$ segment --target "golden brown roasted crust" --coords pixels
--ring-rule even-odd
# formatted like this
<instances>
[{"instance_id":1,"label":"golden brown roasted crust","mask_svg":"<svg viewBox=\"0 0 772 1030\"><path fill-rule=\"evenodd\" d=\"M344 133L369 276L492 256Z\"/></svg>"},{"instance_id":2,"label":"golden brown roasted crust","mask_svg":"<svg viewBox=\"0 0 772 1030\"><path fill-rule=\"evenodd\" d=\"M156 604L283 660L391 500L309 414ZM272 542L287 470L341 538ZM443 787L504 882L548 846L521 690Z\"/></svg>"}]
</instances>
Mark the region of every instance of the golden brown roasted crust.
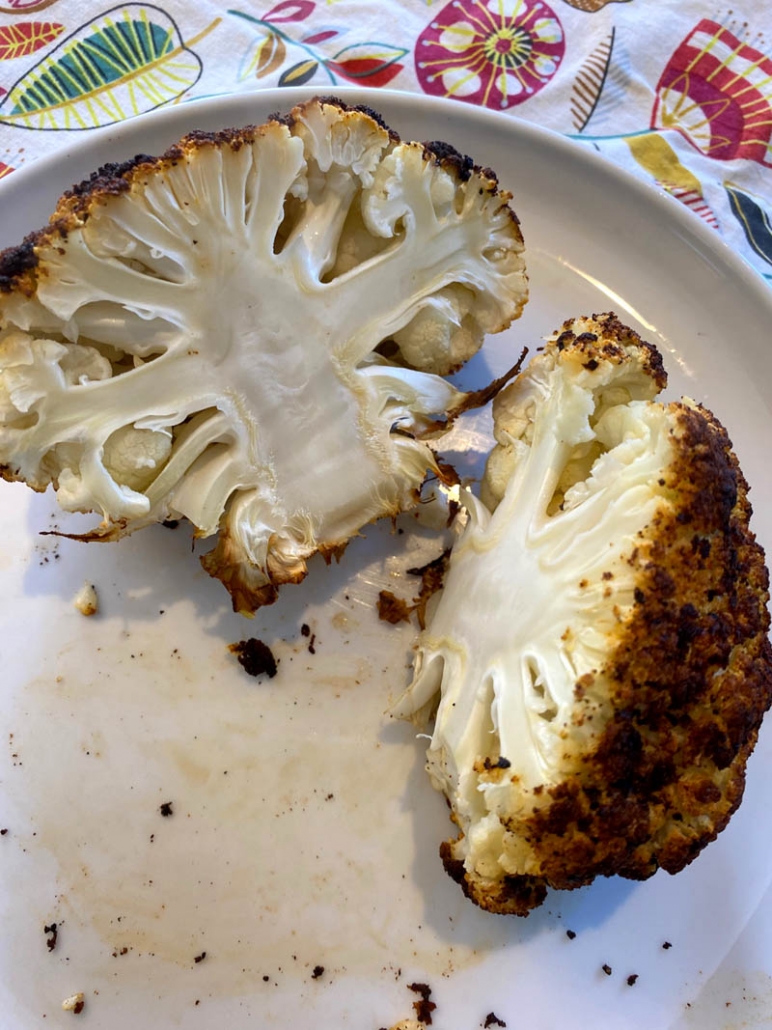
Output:
<instances>
[{"instance_id":1,"label":"golden brown roasted crust","mask_svg":"<svg viewBox=\"0 0 772 1030\"><path fill-rule=\"evenodd\" d=\"M0 252L0 293L18 291L28 296L33 295L37 284L40 252L44 247L57 245L71 231L82 226L96 206L110 197L117 196L141 185L143 176L157 173L205 147L228 148L236 151L268 132L291 129L303 111L317 104L336 107L346 114L369 118L388 132L391 144L401 143L399 135L386 125L380 114L365 105L349 105L334 96L320 96L298 105L287 115L272 114L264 125L251 125L212 132L197 130L189 133L160 156L139 154L125 161L108 163L65 192L46 226L29 234L22 243ZM421 144L425 160L437 163L459 183L467 182L473 174L480 178L480 189L492 195L499 194L520 239L519 220L508 204L511 194L499 190L497 177L491 169L481 167L447 143L435 141Z\"/></svg>"},{"instance_id":2,"label":"golden brown roasted crust","mask_svg":"<svg viewBox=\"0 0 772 1030\"><path fill-rule=\"evenodd\" d=\"M667 376L661 355L655 346L642 339L637 332L622 323L613 311L564 321L562 328L554 333L555 345L560 352L569 350L572 360L577 360L586 368L592 372L602 361L620 365L629 360L631 347L641 359L641 371L652 379L659 390L663 390L667 384ZM594 330L576 333L577 322L592 324Z\"/></svg>"},{"instance_id":3,"label":"golden brown roasted crust","mask_svg":"<svg viewBox=\"0 0 772 1030\"><path fill-rule=\"evenodd\" d=\"M768 577L763 551L749 528L748 488L725 430L708 410L674 403L670 409L676 457L662 484L675 503L661 507L628 560L635 569L638 584L632 616L600 676L604 680L615 711L594 752L581 759L576 775L547 790L529 818L509 821L506 828L531 845L539 874L486 880L465 871L457 853L460 840L446 842L440 849L447 871L476 903L492 911L524 915L543 900L546 887L573 889L606 874L644 880L661 867L672 874L681 870L724 828L743 797L746 764L756 742L762 718L772 702L772 649L769 642Z\"/></svg>"}]
</instances>

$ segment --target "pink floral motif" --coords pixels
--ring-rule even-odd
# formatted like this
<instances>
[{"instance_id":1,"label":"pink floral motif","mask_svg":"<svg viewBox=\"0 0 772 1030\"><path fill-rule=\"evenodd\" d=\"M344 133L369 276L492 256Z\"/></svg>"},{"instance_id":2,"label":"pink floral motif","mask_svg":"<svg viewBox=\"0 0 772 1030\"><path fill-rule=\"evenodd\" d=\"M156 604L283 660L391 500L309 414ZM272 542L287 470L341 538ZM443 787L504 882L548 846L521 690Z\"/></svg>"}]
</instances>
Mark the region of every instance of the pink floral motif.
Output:
<instances>
[{"instance_id":1,"label":"pink floral motif","mask_svg":"<svg viewBox=\"0 0 772 1030\"><path fill-rule=\"evenodd\" d=\"M703 18L674 52L659 81L652 117L652 128L677 130L699 151L713 158L724 160L744 158L772 167L772 59L745 43L714 21Z\"/></svg>"},{"instance_id":2,"label":"pink floral motif","mask_svg":"<svg viewBox=\"0 0 772 1030\"><path fill-rule=\"evenodd\" d=\"M541 0L452 0L434 18L417 40L415 54L417 76L423 90L432 95L448 97L496 109L505 109L524 102L544 87L556 72L564 53L564 35L560 21L552 9Z\"/></svg>"}]
</instances>

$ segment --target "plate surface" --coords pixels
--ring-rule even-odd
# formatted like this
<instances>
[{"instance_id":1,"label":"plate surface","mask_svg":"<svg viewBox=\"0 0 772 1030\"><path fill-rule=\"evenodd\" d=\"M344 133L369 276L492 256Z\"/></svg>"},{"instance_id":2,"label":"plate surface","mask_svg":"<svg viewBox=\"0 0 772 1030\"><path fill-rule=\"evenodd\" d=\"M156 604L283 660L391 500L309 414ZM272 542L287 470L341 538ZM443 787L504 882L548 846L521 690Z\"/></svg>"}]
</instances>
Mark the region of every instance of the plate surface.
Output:
<instances>
[{"instance_id":1,"label":"plate surface","mask_svg":"<svg viewBox=\"0 0 772 1030\"><path fill-rule=\"evenodd\" d=\"M727 830L687 871L638 884L612 879L549 900L527 920L491 916L472 907L442 871L436 847L452 833L444 803L423 774L424 741L382 714L408 680L413 628L379 624L374 607L380 588L410 596L405 570L437 555L442 547L432 507L354 540L337 567L313 561L309 577L250 623L231 613L227 594L198 567L187 530L154 527L111 547L87 546L39 532L83 523L55 512L52 497L1 483L2 742L0 780L4 889L0 903L0 1008L3 1025L20 1029L73 1025L60 1001L78 990L86 992L83 1026L130 1028L384 1027L413 1014L411 982L431 987L435 1025L447 1030L479 1028L491 1012L510 1026L648 1030L673 1026L722 960L755 910L771 877L772 805L765 785L772 772L772 743L766 730L749 765L746 800ZM447 140L497 172L520 217L528 249L531 301L520 323L486 345L462 375L463 383L477 385L506 369L524 344L534 346L567 316L612 309L661 348L670 376L669 397L687 393L711 407L729 429L752 489L757 536L772 551L772 491L767 452L772 402L771 299L767 287L677 202L609 167L592 152L503 116L413 95L342 90L349 102L369 102L405 138ZM259 122L274 110L287 110L309 91L280 90L189 103L92 135L0 185L0 246L11 245L42 223L60 192L104 162L163 150L185 131ZM490 443L488 416L481 413L456 430L447 448L464 475L477 473ZM248 635L268 642L281 662L279 675L268 683L247 678L226 647ZM101 614L85 620L71 604L84 579L97 584ZM49 952L44 926L58 923L57 947Z\"/></svg>"}]
</instances>

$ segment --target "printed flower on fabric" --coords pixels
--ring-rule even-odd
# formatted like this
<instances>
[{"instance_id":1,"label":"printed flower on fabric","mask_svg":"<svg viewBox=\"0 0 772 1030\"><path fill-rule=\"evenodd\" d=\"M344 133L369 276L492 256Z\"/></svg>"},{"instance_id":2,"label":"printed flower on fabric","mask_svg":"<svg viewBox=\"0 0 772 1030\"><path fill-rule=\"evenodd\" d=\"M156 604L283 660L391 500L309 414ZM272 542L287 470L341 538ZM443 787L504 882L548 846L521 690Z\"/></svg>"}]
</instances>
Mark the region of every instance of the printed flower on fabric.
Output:
<instances>
[{"instance_id":1,"label":"printed flower on fabric","mask_svg":"<svg viewBox=\"0 0 772 1030\"><path fill-rule=\"evenodd\" d=\"M659 81L652 117L652 128L677 130L697 149L707 156L723 160L745 158L772 167L772 59L740 40L728 30L712 20L702 19L674 52Z\"/></svg>"},{"instance_id":2,"label":"printed flower on fabric","mask_svg":"<svg viewBox=\"0 0 772 1030\"><path fill-rule=\"evenodd\" d=\"M544 87L557 71L565 49L562 26L554 11L544 2L533 0L452 0L434 18L417 40L415 54L417 76L423 90L429 94L452 98L496 109L505 109L524 102Z\"/></svg>"}]
</instances>

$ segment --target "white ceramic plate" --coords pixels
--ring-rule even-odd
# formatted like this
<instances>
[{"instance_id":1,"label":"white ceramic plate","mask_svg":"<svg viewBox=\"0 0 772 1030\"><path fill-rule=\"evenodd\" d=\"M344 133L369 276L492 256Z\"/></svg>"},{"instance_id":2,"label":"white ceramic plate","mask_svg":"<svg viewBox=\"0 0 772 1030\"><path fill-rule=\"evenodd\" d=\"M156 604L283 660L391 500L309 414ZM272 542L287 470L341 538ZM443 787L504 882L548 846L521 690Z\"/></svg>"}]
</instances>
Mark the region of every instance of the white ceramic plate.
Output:
<instances>
[{"instance_id":1,"label":"white ceramic plate","mask_svg":"<svg viewBox=\"0 0 772 1030\"><path fill-rule=\"evenodd\" d=\"M373 604L384 585L408 595L403 570L439 553L430 518L370 529L332 569L315 560L307 581L249 623L229 611L229 598L192 558L189 533L155 527L113 546L87 546L38 533L74 524L54 513L52 498L0 483L2 586L0 804L2 866L0 1023L15 1030L74 1025L59 1003L77 990L87 995L82 1025L104 1028L379 1028L412 1014L413 981L432 987L436 1025L446 1030L472 1030L492 1012L510 1027L648 1029L674 1026L693 999L735 941L769 885L772 808L766 786L772 767L769 732L750 761L745 803L723 836L683 873L638 884L612 879L549 901L527 920L491 916L472 907L442 871L436 847L452 831L444 804L422 772L424 743L382 717L388 702L406 683L413 630L378 623ZM767 289L707 228L672 200L616 171L591 152L503 116L406 94L357 92L346 96L376 106L405 138L445 139L497 170L503 185L513 191L528 247L532 299L523 320L471 362L463 381L477 384L506 368L524 343L533 345L568 316L612 308L661 348L671 375L670 394L688 393L710 405L728 426L753 490L756 534L772 546L772 492L767 455L772 397L771 300ZM186 130L257 122L308 94L285 90L190 103L99 133L69 137L61 153L9 178L0 189L0 245L12 244L43 221L60 191L105 161L163 149ZM247 678L225 646L252 634L271 644L280 660L280 674L268 683ZM464 472L474 471L490 443L485 415L455 434L452 453ZM101 614L87 621L71 605L84 579L97 584ZM58 923L58 946L49 953L43 927ZM316 634L314 655L299 630L303 622ZM162 818L159 805L171 800L174 816Z\"/></svg>"}]
</instances>

